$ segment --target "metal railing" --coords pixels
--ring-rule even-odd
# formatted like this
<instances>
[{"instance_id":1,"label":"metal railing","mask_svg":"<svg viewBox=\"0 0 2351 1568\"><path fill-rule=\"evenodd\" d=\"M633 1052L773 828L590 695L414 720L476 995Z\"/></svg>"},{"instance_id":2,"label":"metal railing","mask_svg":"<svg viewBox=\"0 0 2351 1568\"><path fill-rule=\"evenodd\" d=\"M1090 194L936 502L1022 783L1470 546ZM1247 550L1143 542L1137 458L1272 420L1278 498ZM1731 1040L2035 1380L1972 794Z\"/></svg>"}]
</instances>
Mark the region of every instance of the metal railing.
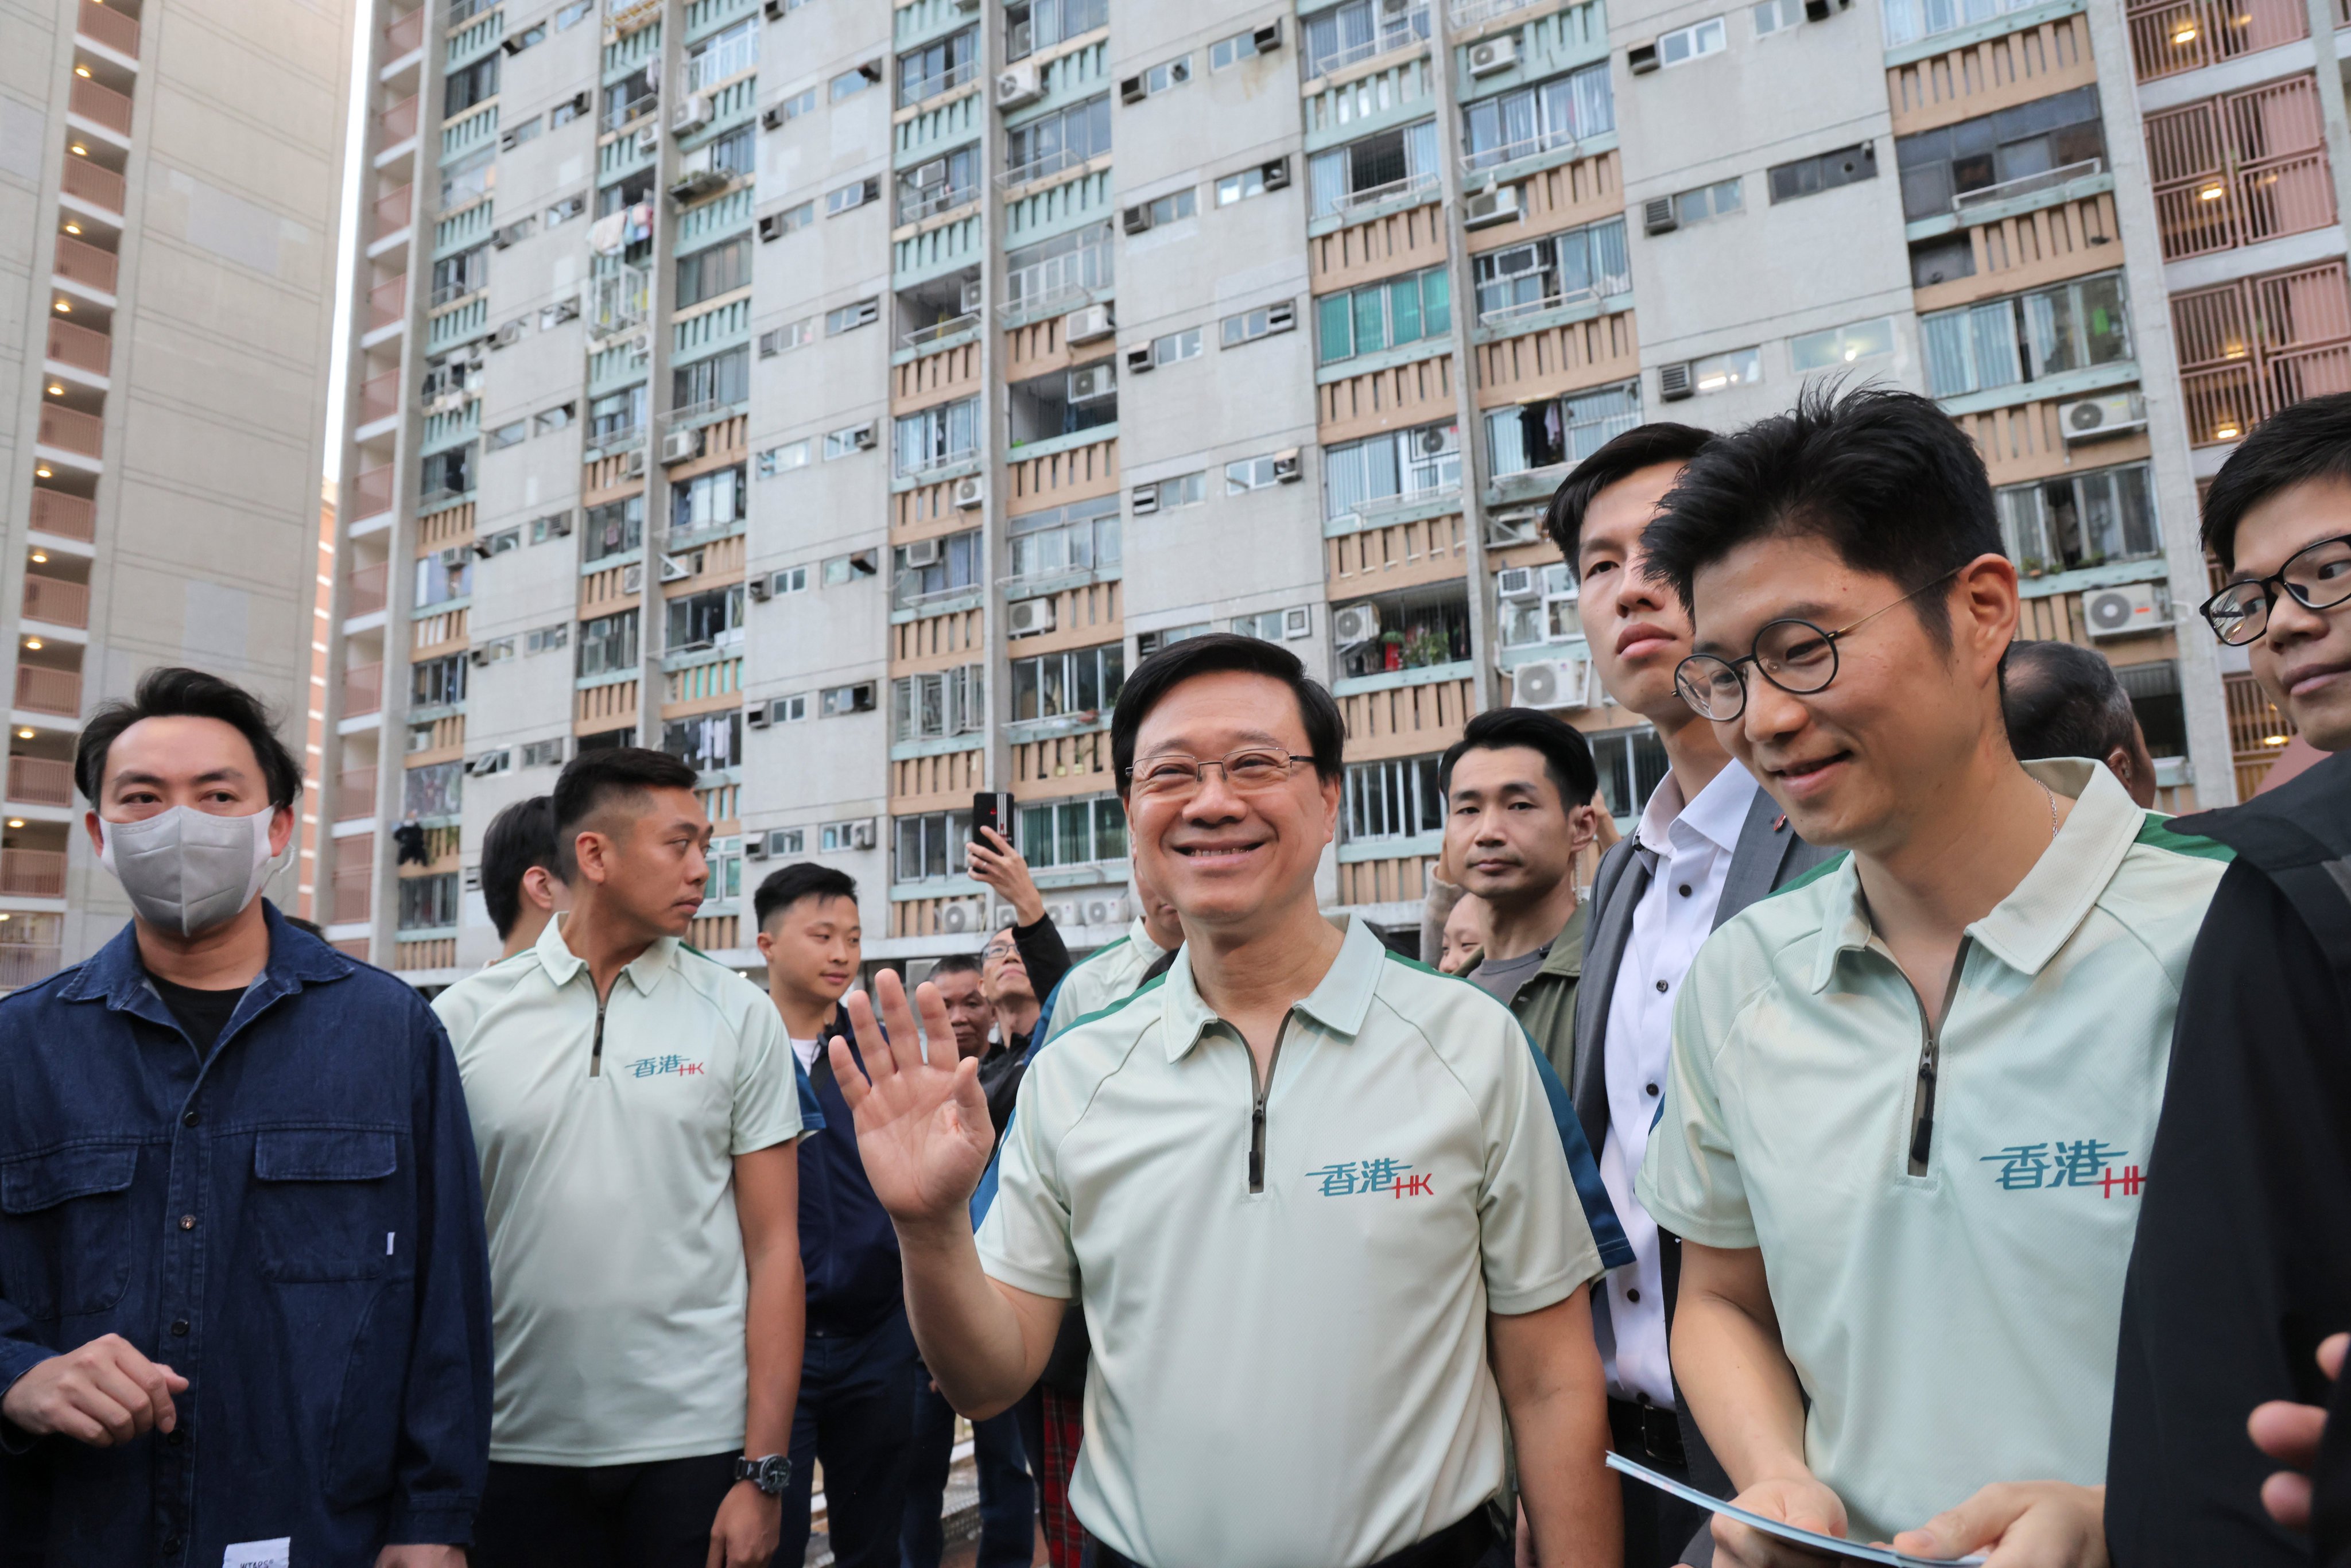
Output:
<instances>
[{"instance_id":1,"label":"metal railing","mask_svg":"<svg viewBox=\"0 0 2351 1568\"><path fill-rule=\"evenodd\" d=\"M1332 204L1332 212L1344 212L1401 199L1424 192L1435 192L1441 182L1436 172L1426 172L1380 185L1342 193Z\"/></svg>"},{"instance_id":2,"label":"metal railing","mask_svg":"<svg viewBox=\"0 0 2351 1568\"><path fill-rule=\"evenodd\" d=\"M103 456L103 422L99 417L50 404L43 404L39 413L37 435L37 443L94 458Z\"/></svg>"},{"instance_id":3,"label":"metal railing","mask_svg":"<svg viewBox=\"0 0 2351 1568\"><path fill-rule=\"evenodd\" d=\"M115 289L117 278L117 257L112 254L67 235L57 235L54 266L56 276L103 293L111 294Z\"/></svg>"},{"instance_id":4,"label":"metal railing","mask_svg":"<svg viewBox=\"0 0 2351 1568\"><path fill-rule=\"evenodd\" d=\"M106 87L89 78L76 78L71 84L68 101L69 111L121 135L130 135L132 124L132 100L129 96Z\"/></svg>"},{"instance_id":5,"label":"metal railing","mask_svg":"<svg viewBox=\"0 0 2351 1568\"><path fill-rule=\"evenodd\" d=\"M1499 16L1525 8L1538 0L1456 0L1448 8L1452 28L1458 31L1475 28Z\"/></svg>"},{"instance_id":6,"label":"metal railing","mask_svg":"<svg viewBox=\"0 0 2351 1568\"><path fill-rule=\"evenodd\" d=\"M387 26L383 31L386 59L396 59L421 47L423 38L424 24L429 7L429 2Z\"/></svg>"},{"instance_id":7,"label":"metal railing","mask_svg":"<svg viewBox=\"0 0 2351 1568\"><path fill-rule=\"evenodd\" d=\"M614 426L600 434L591 427L586 444L608 456L634 449L643 444L648 438L649 425L641 421L626 424Z\"/></svg>"},{"instance_id":8,"label":"metal railing","mask_svg":"<svg viewBox=\"0 0 2351 1568\"><path fill-rule=\"evenodd\" d=\"M1394 20L1382 19L1377 35L1358 44L1312 58L1305 68L1308 78L1312 79L1384 54L1426 42L1430 33L1429 9L1424 5Z\"/></svg>"},{"instance_id":9,"label":"metal railing","mask_svg":"<svg viewBox=\"0 0 2351 1568\"><path fill-rule=\"evenodd\" d=\"M405 308L406 281L404 273L372 286L369 292L371 329L392 325L402 319Z\"/></svg>"},{"instance_id":10,"label":"metal railing","mask_svg":"<svg viewBox=\"0 0 2351 1568\"><path fill-rule=\"evenodd\" d=\"M2324 151L2314 151L2269 163L2220 173L2155 192L2163 257L2168 261L2244 246L2281 235L2322 228L2333 223L2335 214L2333 187Z\"/></svg>"},{"instance_id":11,"label":"metal railing","mask_svg":"<svg viewBox=\"0 0 2351 1568\"><path fill-rule=\"evenodd\" d=\"M2103 172L2103 159L2093 158L2035 173L2022 176L1953 195L1952 211L1962 214L1973 209L2061 187L2075 180L2094 176Z\"/></svg>"},{"instance_id":12,"label":"metal railing","mask_svg":"<svg viewBox=\"0 0 2351 1568\"><path fill-rule=\"evenodd\" d=\"M902 335L902 347L918 347L939 340L965 330L977 324L981 319L980 314L975 311L963 313L926 327L915 329Z\"/></svg>"},{"instance_id":13,"label":"metal railing","mask_svg":"<svg viewBox=\"0 0 2351 1568\"><path fill-rule=\"evenodd\" d=\"M380 143L384 146L395 145L414 136L418 129L419 99L415 94L386 109L380 119Z\"/></svg>"},{"instance_id":14,"label":"metal railing","mask_svg":"<svg viewBox=\"0 0 2351 1568\"><path fill-rule=\"evenodd\" d=\"M70 808L73 802L74 784L72 764L67 760L13 755L7 759L6 797L9 800L27 804Z\"/></svg>"},{"instance_id":15,"label":"metal railing","mask_svg":"<svg viewBox=\"0 0 2351 1568\"><path fill-rule=\"evenodd\" d=\"M925 194L918 192L910 197L901 197L897 223L909 224L978 199L979 193L977 185L943 186Z\"/></svg>"},{"instance_id":16,"label":"metal railing","mask_svg":"<svg viewBox=\"0 0 2351 1568\"><path fill-rule=\"evenodd\" d=\"M141 32L138 21L92 0L80 0L76 28L79 35L125 56L135 57L139 52Z\"/></svg>"},{"instance_id":17,"label":"metal railing","mask_svg":"<svg viewBox=\"0 0 2351 1568\"><path fill-rule=\"evenodd\" d=\"M122 175L88 160L68 155L64 165L61 187L63 193L110 213L120 214L125 211L126 183Z\"/></svg>"},{"instance_id":18,"label":"metal railing","mask_svg":"<svg viewBox=\"0 0 2351 1568\"><path fill-rule=\"evenodd\" d=\"M84 542L94 540L94 500L36 486L33 490L29 526L34 530Z\"/></svg>"},{"instance_id":19,"label":"metal railing","mask_svg":"<svg viewBox=\"0 0 2351 1568\"><path fill-rule=\"evenodd\" d=\"M345 868L339 865L332 878L331 918L334 924L349 924L369 919L371 901L372 864L362 863L354 867ZM356 840L339 846L338 860L352 842L365 846L372 841L368 840Z\"/></svg>"},{"instance_id":20,"label":"metal railing","mask_svg":"<svg viewBox=\"0 0 2351 1568\"><path fill-rule=\"evenodd\" d=\"M1460 161L1464 172L1478 172L1559 150L1574 148L1582 138L1571 129L1560 128L1539 132L1532 136L1469 153Z\"/></svg>"},{"instance_id":21,"label":"metal railing","mask_svg":"<svg viewBox=\"0 0 2351 1568\"><path fill-rule=\"evenodd\" d=\"M395 414L399 408L400 371L395 368L370 378L361 384L360 402L360 423L367 423Z\"/></svg>"},{"instance_id":22,"label":"metal railing","mask_svg":"<svg viewBox=\"0 0 2351 1568\"><path fill-rule=\"evenodd\" d=\"M408 228L412 223L413 184L404 184L378 197L373 204L374 233L378 239Z\"/></svg>"},{"instance_id":23,"label":"metal railing","mask_svg":"<svg viewBox=\"0 0 2351 1568\"><path fill-rule=\"evenodd\" d=\"M335 821L340 821L372 817L375 812L378 781L376 769L371 768L344 769L339 776Z\"/></svg>"},{"instance_id":24,"label":"metal railing","mask_svg":"<svg viewBox=\"0 0 2351 1568\"><path fill-rule=\"evenodd\" d=\"M24 580L23 613L26 619L53 625L86 630L89 623L89 591L88 585L28 572Z\"/></svg>"},{"instance_id":25,"label":"metal railing","mask_svg":"<svg viewBox=\"0 0 2351 1568\"><path fill-rule=\"evenodd\" d=\"M941 73L902 84L897 107L912 107L946 93L973 79L977 68L977 60L967 60Z\"/></svg>"},{"instance_id":26,"label":"metal railing","mask_svg":"<svg viewBox=\"0 0 2351 1568\"><path fill-rule=\"evenodd\" d=\"M33 985L54 975L62 966L62 949L57 946L0 943L0 989L11 989Z\"/></svg>"},{"instance_id":27,"label":"metal railing","mask_svg":"<svg viewBox=\"0 0 2351 1568\"><path fill-rule=\"evenodd\" d=\"M1478 325L1483 326L1555 309L1630 291L1632 285L1627 275L1609 278L1589 287L1480 311L1477 317Z\"/></svg>"},{"instance_id":28,"label":"metal railing","mask_svg":"<svg viewBox=\"0 0 2351 1568\"><path fill-rule=\"evenodd\" d=\"M349 666L345 673L342 711L346 717L378 713L381 708L383 664L379 663Z\"/></svg>"},{"instance_id":29,"label":"metal railing","mask_svg":"<svg viewBox=\"0 0 2351 1568\"><path fill-rule=\"evenodd\" d=\"M388 601L389 561L354 569L349 575L344 613L347 620L384 611Z\"/></svg>"},{"instance_id":30,"label":"metal railing","mask_svg":"<svg viewBox=\"0 0 2351 1568\"><path fill-rule=\"evenodd\" d=\"M78 717L81 679L78 672L22 664L17 666L14 706L57 716Z\"/></svg>"},{"instance_id":31,"label":"metal railing","mask_svg":"<svg viewBox=\"0 0 2351 1568\"><path fill-rule=\"evenodd\" d=\"M1065 146L1005 170L996 176L996 183L999 189L1008 191L1081 164L1110 150L1082 151Z\"/></svg>"},{"instance_id":32,"label":"metal railing","mask_svg":"<svg viewBox=\"0 0 2351 1568\"><path fill-rule=\"evenodd\" d=\"M31 898L63 898L67 859L65 852L12 848L0 849L0 895Z\"/></svg>"},{"instance_id":33,"label":"metal railing","mask_svg":"<svg viewBox=\"0 0 2351 1568\"><path fill-rule=\"evenodd\" d=\"M351 516L355 518L366 517L390 509L392 502L393 482L393 466L388 464L361 471L355 476L351 488Z\"/></svg>"},{"instance_id":34,"label":"metal railing","mask_svg":"<svg viewBox=\"0 0 2351 1568\"><path fill-rule=\"evenodd\" d=\"M2308 37L2308 13L2297 0L2158 0L2131 5L2126 19L2137 78L2143 82L2207 67Z\"/></svg>"},{"instance_id":35,"label":"metal railing","mask_svg":"<svg viewBox=\"0 0 2351 1568\"><path fill-rule=\"evenodd\" d=\"M110 365L110 337L106 333L52 318L47 322L47 357L101 375L108 374Z\"/></svg>"},{"instance_id":36,"label":"metal railing","mask_svg":"<svg viewBox=\"0 0 2351 1568\"><path fill-rule=\"evenodd\" d=\"M930 473L973 460L980 455L979 448L975 445L965 449L923 454L911 463L901 463L895 468L896 476L906 477Z\"/></svg>"}]
</instances>

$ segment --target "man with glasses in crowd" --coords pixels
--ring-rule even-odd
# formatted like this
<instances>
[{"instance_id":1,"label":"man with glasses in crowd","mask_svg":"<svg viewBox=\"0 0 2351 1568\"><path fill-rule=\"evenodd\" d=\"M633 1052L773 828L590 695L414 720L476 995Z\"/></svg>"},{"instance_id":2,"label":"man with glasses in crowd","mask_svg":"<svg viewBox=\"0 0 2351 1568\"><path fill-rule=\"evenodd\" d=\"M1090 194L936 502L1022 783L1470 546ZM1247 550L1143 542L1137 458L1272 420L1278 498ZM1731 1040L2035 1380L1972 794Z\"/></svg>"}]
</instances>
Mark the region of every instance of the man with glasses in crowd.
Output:
<instances>
[{"instance_id":1,"label":"man with glasses in crowd","mask_svg":"<svg viewBox=\"0 0 2351 1568\"><path fill-rule=\"evenodd\" d=\"M2351 974L2351 394L2299 403L2267 419L2230 456L2205 499L2202 537L2231 580L2201 611L2221 642L2241 648L2263 691L2327 759L2252 803L2174 822L2236 849L2187 967L2171 1071L2125 1301L2115 1403L2107 1531L2115 1560L2125 1567L2295 1564L2310 1561L2308 1483L2269 1479L2275 1467L2248 1438L2247 1416L2263 1400L2311 1406L2327 1403L2329 1376L2316 1353L2351 1325L2351 1060L2344 1040ZM2274 1455L2299 1427L2315 1437L2316 1411L2264 1407L2253 1437ZM2334 1517L2337 1551L2351 1517Z\"/></svg>"},{"instance_id":2,"label":"man with glasses in crowd","mask_svg":"<svg viewBox=\"0 0 2351 1568\"><path fill-rule=\"evenodd\" d=\"M1934 402L1906 392L1824 390L1696 455L1642 539L1653 567L1690 609L1696 638L1678 686L1807 841L1851 852L1726 923L1697 956L1676 1003L1669 1081L1635 1190L1649 1215L1685 1241L1672 1357L1687 1405L1751 1511L1925 1557L1996 1549L2003 1567L2070 1568L2104 1562L2100 1519L2116 1321L2187 952L2221 867L2210 844L2164 831L2095 763L2016 761L2002 727L1998 673L2019 614L1981 457ZM1749 1568L1815 1560L1724 1516L1715 1520L1716 1562Z\"/></svg>"}]
</instances>

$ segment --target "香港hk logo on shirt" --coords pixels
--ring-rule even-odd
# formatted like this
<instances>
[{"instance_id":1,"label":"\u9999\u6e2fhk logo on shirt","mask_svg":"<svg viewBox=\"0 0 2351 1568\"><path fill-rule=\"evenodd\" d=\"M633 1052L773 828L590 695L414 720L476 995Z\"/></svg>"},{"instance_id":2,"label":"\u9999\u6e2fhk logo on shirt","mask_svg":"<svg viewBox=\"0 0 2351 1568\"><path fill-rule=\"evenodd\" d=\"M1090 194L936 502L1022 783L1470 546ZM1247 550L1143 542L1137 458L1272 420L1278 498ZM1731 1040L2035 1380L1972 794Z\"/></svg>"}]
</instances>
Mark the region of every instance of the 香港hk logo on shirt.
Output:
<instances>
[{"instance_id":1,"label":"\u9999\u6e2fhk logo on shirt","mask_svg":"<svg viewBox=\"0 0 2351 1568\"><path fill-rule=\"evenodd\" d=\"M2139 1197L2147 1179L2138 1165L2116 1166L2129 1152L2092 1138L2073 1141L2058 1140L2011 1145L1994 1154L1980 1156L1980 1162L1998 1166L1992 1176L2004 1190L2014 1191L2063 1187L2095 1188L2105 1198Z\"/></svg>"},{"instance_id":2,"label":"\u9999\u6e2fhk logo on shirt","mask_svg":"<svg viewBox=\"0 0 2351 1568\"><path fill-rule=\"evenodd\" d=\"M1391 1196L1397 1198L1420 1196L1434 1196L1431 1175L1413 1173L1413 1166L1393 1158L1381 1157L1337 1163L1306 1172L1305 1178L1316 1184L1319 1195L1327 1198L1362 1194Z\"/></svg>"},{"instance_id":3,"label":"\u9999\u6e2fhk logo on shirt","mask_svg":"<svg viewBox=\"0 0 2351 1568\"><path fill-rule=\"evenodd\" d=\"M625 1065L630 1078L643 1079L664 1075L698 1076L707 1075L705 1062L686 1059L674 1053L638 1058Z\"/></svg>"}]
</instances>

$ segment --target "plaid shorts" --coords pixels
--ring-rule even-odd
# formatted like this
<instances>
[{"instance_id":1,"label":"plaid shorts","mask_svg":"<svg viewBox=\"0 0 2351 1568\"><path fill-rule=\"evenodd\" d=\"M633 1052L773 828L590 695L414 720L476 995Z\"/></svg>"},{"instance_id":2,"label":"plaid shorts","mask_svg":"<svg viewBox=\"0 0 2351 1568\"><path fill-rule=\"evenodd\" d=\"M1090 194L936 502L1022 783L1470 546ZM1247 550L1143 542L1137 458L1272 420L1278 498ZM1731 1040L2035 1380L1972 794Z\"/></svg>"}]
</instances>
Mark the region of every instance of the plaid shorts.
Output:
<instances>
[{"instance_id":1,"label":"plaid shorts","mask_svg":"<svg viewBox=\"0 0 2351 1568\"><path fill-rule=\"evenodd\" d=\"M1050 1568L1079 1568L1085 1540L1083 1530L1069 1506L1069 1490L1082 1434L1082 1399L1042 1389L1044 1459L1040 1479L1040 1511Z\"/></svg>"}]
</instances>

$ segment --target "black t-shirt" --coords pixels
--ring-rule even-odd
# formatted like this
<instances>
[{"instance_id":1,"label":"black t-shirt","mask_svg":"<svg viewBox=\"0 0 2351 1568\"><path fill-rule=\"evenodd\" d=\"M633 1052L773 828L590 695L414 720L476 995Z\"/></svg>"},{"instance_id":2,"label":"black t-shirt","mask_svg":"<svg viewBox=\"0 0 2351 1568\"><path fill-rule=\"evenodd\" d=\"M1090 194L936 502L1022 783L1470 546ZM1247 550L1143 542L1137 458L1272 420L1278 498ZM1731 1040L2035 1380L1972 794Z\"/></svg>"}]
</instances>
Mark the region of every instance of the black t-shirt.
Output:
<instances>
[{"instance_id":1,"label":"black t-shirt","mask_svg":"<svg viewBox=\"0 0 2351 1568\"><path fill-rule=\"evenodd\" d=\"M216 990L187 988L152 975L148 977L179 1024L203 1055L209 1055L247 988Z\"/></svg>"}]
</instances>

